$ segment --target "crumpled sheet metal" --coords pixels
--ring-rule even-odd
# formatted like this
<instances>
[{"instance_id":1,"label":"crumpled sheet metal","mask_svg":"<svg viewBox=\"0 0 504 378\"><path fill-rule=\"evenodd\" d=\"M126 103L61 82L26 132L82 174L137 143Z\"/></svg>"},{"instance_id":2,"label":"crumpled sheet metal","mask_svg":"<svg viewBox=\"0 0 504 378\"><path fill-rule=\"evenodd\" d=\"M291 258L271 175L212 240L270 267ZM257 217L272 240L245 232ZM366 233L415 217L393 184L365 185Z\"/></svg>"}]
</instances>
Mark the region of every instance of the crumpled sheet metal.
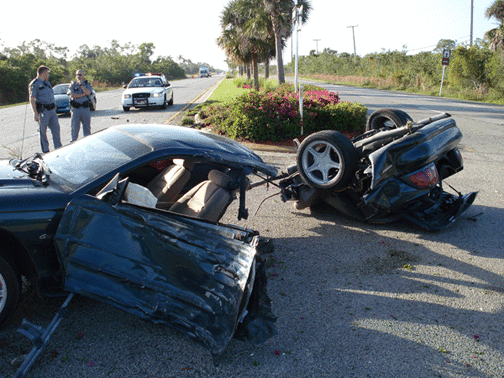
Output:
<instances>
[{"instance_id":1,"label":"crumpled sheet metal","mask_svg":"<svg viewBox=\"0 0 504 378\"><path fill-rule=\"evenodd\" d=\"M224 226L153 210L149 210L126 204L111 205L90 196L82 196L74 200L67 206L56 235L56 245L65 270L65 289L80 294L106 302L144 319L166 324L204 343L214 355L222 353L233 335L254 343L261 343L276 334L275 318L271 311L271 304L266 292L266 271L256 251L257 237L251 231Z\"/></svg>"}]
</instances>

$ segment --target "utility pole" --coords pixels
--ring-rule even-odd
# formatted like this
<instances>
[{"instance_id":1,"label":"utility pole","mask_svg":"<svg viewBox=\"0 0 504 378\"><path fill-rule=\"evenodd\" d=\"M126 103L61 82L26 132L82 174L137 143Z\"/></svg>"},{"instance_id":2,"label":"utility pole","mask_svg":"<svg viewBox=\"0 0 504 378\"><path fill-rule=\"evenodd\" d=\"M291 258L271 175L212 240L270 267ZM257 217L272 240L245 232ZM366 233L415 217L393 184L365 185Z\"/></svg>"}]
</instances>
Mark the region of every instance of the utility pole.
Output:
<instances>
[{"instance_id":1,"label":"utility pole","mask_svg":"<svg viewBox=\"0 0 504 378\"><path fill-rule=\"evenodd\" d=\"M316 54L318 54L318 42L322 39L313 39L316 43Z\"/></svg>"},{"instance_id":2,"label":"utility pole","mask_svg":"<svg viewBox=\"0 0 504 378\"><path fill-rule=\"evenodd\" d=\"M295 66L295 90L297 93L298 89L298 78L299 46L299 33L301 25L301 15L303 11L303 6L298 3L300 2L298 2L295 8L295 17L296 45Z\"/></svg>"},{"instance_id":3,"label":"utility pole","mask_svg":"<svg viewBox=\"0 0 504 378\"><path fill-rule=\"evenodd\" d=\"M470 47L472 47L473 41L473 14L474 8L473 6L474 0L471 0L471 4L470 19Z\"/></svg>"},{"instance_id":4,"label":"utility pole","mask_svg":"<svg viewBox=\"0 0 504 378\"><path fill-rule=\"evenodd\" d=\"M347 28L352 28L353 37L354 53L354 59L356 62L356 49L355 34L355 30L354 32L355 27L358 27L358 25L354 25L352 26L347 26Z\"/></svg>"}]
</instances>

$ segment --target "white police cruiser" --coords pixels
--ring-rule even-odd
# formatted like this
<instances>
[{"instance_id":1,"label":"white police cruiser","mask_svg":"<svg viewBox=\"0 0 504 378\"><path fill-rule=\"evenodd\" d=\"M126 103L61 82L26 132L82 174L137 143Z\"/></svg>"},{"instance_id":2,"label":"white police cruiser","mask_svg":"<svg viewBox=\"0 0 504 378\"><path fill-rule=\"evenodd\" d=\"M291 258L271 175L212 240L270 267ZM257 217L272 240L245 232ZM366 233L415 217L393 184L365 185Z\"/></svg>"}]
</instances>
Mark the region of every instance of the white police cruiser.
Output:
<instances>
[{"instance_id":1,"label":"white police cruiser","mask_svg":"<svg viewBox=\"0 0 504 378\"><path fill-rule=\"evenodd\" d=\"M127 86L124 86L125 90L122 96L122 105L124 111L129 111L131 107L139 108L144 107L154 107L156 106L165 109L167 105L173 105L173 90L163 74L159 73L147 73L147 74L133 78Z\"/></svg>"}]
</instances>

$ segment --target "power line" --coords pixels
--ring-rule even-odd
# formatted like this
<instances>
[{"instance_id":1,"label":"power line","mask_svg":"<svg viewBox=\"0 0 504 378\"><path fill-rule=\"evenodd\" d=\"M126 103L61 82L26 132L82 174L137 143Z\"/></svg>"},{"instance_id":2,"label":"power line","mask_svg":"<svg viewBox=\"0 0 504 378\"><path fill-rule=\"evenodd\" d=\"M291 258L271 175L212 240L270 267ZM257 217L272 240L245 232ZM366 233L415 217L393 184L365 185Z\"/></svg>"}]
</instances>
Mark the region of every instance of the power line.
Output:
<instances>
[{"instance_id":1,"label":"power line","mask_svg":"<svg viewBox=\"0 0 504 378\"><path fill-rule=\"evenodd\" d=\"M407 52L417 51L419 50L432 49L436 47L437 47L437 43L436 45L432 45L419 48L409 49L405 51ZM470 36L463 36L465 37L461 37L454 40L457 45L461 43L463 43L469 41Z\"/></svg>"}]
</instances>

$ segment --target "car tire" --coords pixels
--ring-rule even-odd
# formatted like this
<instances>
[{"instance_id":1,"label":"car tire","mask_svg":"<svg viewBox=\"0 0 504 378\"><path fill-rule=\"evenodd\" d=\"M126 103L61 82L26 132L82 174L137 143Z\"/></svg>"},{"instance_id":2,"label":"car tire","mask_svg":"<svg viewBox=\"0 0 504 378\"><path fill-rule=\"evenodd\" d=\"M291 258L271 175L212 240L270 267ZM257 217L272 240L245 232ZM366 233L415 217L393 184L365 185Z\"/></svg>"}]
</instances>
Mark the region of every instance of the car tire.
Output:
<instances>
[{"instance_id":1,"label":"car tire","mask_svg":"<svg viewBox=\"0 0 504 378\"><path fill-rule=\"evenodd\" d=\"M14 266L8 261L0 255L0 328L7 323L14 313L19 301L21 289L21 279Z\"/></svg>"},{"instance_id":2,"label":"car tire","mask_svg":"<svg viewBox=\"0 0 504 378\"><path fill-rule=\"evenodd\" d=\"M383 128L387 130L398 128L406 125L409 121L413 122L412 118L405 112L401 110L395 109L381 109L372 113L368 119L366 125L366 131L382 129Z\"/></svg>"},{"instance_id":3,"label":"car tire","mask_svg":"<svg viewBox=\"0 0 504 378\"><path fill-rule=\"evenodd\" d=\"M161 109L166 109L167 107L166 94L164 95L163 104L161 105Z\"/></svg>"},{"instance_id":4,"label":"car tire","mask_svg":"<svg viewBox=\"0 0 504 378\"><path fill-rule=\"evenodd\" d=\"M346 136L339 132L331 130L326 130L315 133L307 137L301 144L297 152L297 164L300 176L305 183L312 187L323 190L337 190L346 187L350 179L355 173L358 161L358 154L353 144Z\"/></svg>"},{"instance_id":5,"label":"car tire","mask_svg":"<svg viewBox=\"0 0 504 378\"><path fill-rule=\"evenodd\" d=\"M123 110L126 112L130 110L130 107L127 107L123 106Z\"/></svg>"},{"instance_id":6,"label":"car tire","mask_svg":"<svg viewBox=\"0 0 504 378\"><path fill-rule=\"evenodd\" d=\"M173 106L174 103L173 92L171 98L168 103L169 106Z\"/></svg>"}]
</instances>

